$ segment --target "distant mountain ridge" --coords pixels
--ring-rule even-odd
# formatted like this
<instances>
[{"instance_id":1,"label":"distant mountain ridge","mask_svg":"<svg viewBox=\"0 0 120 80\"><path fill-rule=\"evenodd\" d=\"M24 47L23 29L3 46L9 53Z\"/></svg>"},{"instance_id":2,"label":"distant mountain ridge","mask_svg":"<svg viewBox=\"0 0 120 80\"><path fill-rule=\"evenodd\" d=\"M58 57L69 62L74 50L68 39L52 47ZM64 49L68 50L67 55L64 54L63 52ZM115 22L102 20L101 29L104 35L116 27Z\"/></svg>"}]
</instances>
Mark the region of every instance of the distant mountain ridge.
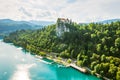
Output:
<instances>
[{"instance_id":1,"label":"distant mountain ridge","mask_svg":"<svg viewBox=\"0 0 120 80\"><path fill-rule=\"evenodd\" d=\"M51 21L38 21L34 20L26 21L17 21L9 19L0 19L0 23L12 23L23 24L27 24L38 25L45 26L53 24L55 24L55 22Z\"/></svg>"},{"instance_id":2,"label":"distant mountain ridge","mask_svg":"<svg viewBox=\"0 0 120 80\"><path fill-rule=\"evenodd\" d=\"M34 30L35 29L39 29L44 27L45 26L49 25L54 24L54 22L48 21L17 21L9 19L0 19L0 35L7 34L14 31L24 29L25 30L30 29Z\"/></svg>"},{"instance_id":3,"label":"distant mountain ridge","mask_svg":"<svg viewBox=\"0 0 120 80\"><path fill-rule=\"evenodd\" d=\"M42 27L42 26L39 25L39 26L26 21L16 21L8 19L1 19L0 22L0 33L8 33L16 30L27 29L38 29Z\"/></svg>"},{"instance_id":4,"label":"distant mountain ridge","mask_svg":"<svg viewBox=\"0 0 120 80\"><path fill-rule=\"evenodd\" d=\"M120 19L111 19L107 20L104 20L96 23L104 23L104 24L113 22L120 21Z\"/></svg>"},{"instance_id":5,"label":"distant mountain ridge","mask_svg":"<svg viewBox=\"0 0 120 80\"><path fill-rule=\"evenodd\" d=\"M110 19L101 21L93 22L82 23L78 23L81 25L85 25L91 23L97 23L110 24L112 22L120 21L119 17L118 19Z\"/></svg>"}]
</instances>

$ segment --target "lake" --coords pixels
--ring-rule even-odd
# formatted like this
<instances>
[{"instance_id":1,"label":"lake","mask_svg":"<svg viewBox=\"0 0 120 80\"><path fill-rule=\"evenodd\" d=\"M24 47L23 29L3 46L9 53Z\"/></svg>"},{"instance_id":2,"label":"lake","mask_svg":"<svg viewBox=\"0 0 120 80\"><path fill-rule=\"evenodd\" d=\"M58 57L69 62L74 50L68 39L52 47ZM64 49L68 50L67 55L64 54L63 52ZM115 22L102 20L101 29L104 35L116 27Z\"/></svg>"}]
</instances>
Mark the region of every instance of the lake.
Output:
<instances>
[{"instance_id":1,"label":"lake","mask_svg":"<svg viewBox=\"0 0 120 80\"><path fill-rule=\"evenodd\" d=\"M84 74L74 69L69 67L69 69L67 66L67 68L62 65L56 63L52 64L50 64L51 62L49 60L45 59L44 60L37 58L29 53L30 52L24 52L21 47L17 47L11 44L5 43L1 40L0 41L0 80L101 80L96 77L91 75Z\"/></svg>"}]
</instances>

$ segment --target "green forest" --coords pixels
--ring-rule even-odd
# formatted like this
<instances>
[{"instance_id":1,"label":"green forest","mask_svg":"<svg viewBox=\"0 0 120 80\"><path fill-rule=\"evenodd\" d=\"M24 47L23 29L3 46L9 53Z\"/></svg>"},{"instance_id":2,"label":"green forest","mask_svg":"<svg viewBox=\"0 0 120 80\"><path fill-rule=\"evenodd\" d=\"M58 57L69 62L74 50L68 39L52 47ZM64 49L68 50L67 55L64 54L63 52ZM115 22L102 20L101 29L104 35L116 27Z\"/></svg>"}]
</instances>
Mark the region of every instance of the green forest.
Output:
<instances>
[{"instance_id":1,"label":"green forest","mask_svg":"<svg viewBox=\"0 0 120 80\"><path fill-rule=\"evenodd\" d=\"M74 59L78 62L75 63L79 66L86 66L92 70L91 74L97 73L104 77L104 76L112 80L120 80L120 23L118 20L117 22L113 22L108 24L96 23L92 23L84 25L80 25L76 23L69 24L65 24L67 28L69 28L70 31L68 32L64 32L61 36L57 36L56 33L56 24L47 26L41 29L35 30L22 30L11 33L7 36L4 37L4 41L7 42L14 43L14 45L20 46L29 51L35 54L42 55L41 52L42 51L49 52L45 54L47 54L53 52L57 54L57 56L68 59Z\"/></svg>"}]
</instances>

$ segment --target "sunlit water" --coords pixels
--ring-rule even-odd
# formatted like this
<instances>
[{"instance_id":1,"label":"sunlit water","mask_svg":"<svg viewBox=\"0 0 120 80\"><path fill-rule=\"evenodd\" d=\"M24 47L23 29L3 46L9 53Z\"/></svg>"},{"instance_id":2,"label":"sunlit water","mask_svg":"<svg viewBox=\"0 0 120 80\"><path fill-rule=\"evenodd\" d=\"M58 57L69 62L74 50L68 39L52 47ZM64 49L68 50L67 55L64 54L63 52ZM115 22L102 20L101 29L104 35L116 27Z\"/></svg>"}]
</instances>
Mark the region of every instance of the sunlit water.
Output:
<instances>
[{"instance_id":1,"label":"sunlit water","mask_svg":"<svg viewBox=\"0 0 120 80\"><path fill-rule=\"evenodd\" d=\"M49 64L51 63L50 61L45 59L46 60L42 60L35 57L29 53L25 53L20 47L16 47L11 44L5 43L1 41L0 42L0 80L100 80L94 76L81 73L76 70L72 68L67 68L61 65L55 63L53 64Z\"/></svg>"}]
</instances>

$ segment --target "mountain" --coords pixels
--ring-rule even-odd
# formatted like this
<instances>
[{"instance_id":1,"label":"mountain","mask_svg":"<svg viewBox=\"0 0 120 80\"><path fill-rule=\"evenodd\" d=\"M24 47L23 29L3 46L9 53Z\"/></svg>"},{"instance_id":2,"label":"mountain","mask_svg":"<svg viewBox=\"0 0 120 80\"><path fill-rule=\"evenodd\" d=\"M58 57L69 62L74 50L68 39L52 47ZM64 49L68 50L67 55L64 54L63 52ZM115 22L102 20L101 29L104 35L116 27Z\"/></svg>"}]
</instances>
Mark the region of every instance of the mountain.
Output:
<instances>
[{"instance_id":1,"label":"mountain","mask_svg":"<svg viewBox=\"0 0 120 80\"><path fill-rule=\"evenodd\" d=\"M9 33L17 30L26 29L24 30L28 29L32 29L32 30L41 28L44 27L39 24L38 26L38 24L34 24L28 21L16 21L9 19L0 19L0 35L8 34Z\"/></svg>"},{"instance_id":2,"label":"mountain","mask_svg":"<svg viewBox=\"0 0 120 80\"><path fill-rule=\"evenodd\" d=\"M0 19L0 22L3 23L8 23L13 22L13 20L7 19Z\"/></svg>"},{"instance_id":3,"label":"mountain","mask_svg":"<svg viewBox=\"0 0 120 80\"><path fill-rule=\"evenodd\" d=\"M96 23L98 23L108 24L106 23L110 24L112 22L120 21L120 19L108 19L110 20L106 20L98 22Z\"/></svg>"},{"instance_id":4,"label":"mountain","mask_svg":"<svg viewBox=\"0 0 120 80\"><path fill-rule=\"evenodd\" d=\"M34 20L28 21L16 21L9 19L0 19L0 33L8 33L16 30L27 29L38 29L43 27L44 26L50 25L55 23L51 21L32 21Z\"/></svg>"},{"instance_id":5,"label":"mountain","mask_svg":"<svg viewBox=\"0 0 120 80\"><path fill-rule=\"evenodd\" d=\"M92 22L84 23L78 23L81 25L88 25L90 23L97 23L110 24L112 22L120 21L120 19L110 19L101 21L96 22Z\"/></svg>"}]
</instances>

